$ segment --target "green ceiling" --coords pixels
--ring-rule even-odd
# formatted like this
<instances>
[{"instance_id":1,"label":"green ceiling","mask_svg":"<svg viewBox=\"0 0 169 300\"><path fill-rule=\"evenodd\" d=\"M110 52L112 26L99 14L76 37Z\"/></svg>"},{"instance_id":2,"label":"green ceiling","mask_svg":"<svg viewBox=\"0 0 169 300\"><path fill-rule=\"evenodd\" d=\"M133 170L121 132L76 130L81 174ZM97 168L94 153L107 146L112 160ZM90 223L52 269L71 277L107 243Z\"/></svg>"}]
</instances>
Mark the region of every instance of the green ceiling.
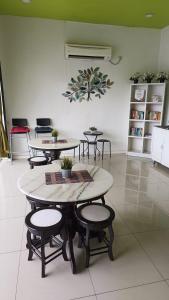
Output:
<instances>
[{"instance_id":1,"label":"green ceiling","mask_svg":"<svg viewBox=\"0 0 169 300\"><path fill-rule=\"evenodd\" d=\"M19 16L36 17L52 19L94 23L118 25L139 27L162 28L169 25L169 0L34 0L29 4L25 4L20 0L0 0L0 15L12 15ZM153 18L145 19L145 13L154 13Z\"/></svg>"}]
</instances>

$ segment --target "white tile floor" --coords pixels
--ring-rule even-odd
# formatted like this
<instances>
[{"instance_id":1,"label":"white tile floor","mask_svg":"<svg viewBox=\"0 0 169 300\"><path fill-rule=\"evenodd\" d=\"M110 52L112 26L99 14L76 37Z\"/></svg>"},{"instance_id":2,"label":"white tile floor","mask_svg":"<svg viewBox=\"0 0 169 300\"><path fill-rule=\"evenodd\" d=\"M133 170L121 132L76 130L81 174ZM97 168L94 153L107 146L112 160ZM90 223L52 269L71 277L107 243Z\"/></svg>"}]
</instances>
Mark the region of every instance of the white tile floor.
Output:
<instances>
[{"instance_id":1,"label":"white tile floor","mask_svg":"<svg viewBox=\"0 0 169 300\"><path fill-rule=\"evenodd\" d=\"M70 300L74 299L95 300L169 300L169 171L161 167L153 168L151 161L134 158L128 158L124 155L113 155L111 159L107 156L102 163L100 159L96 163L111 172L114 178L114 185L105 198L107 203L113 207L116 213L116 217L114 225L115 235L114 250L115 260L111 263L106 254L92 258L89 270L84 268L84 251L75 247L75 252L79 273L75 275L71 274L70 266L60 258L47 266L47 278L41 279L40 275L40 261L36 258L31 262L27 262L27 251L25 247L25 234L24 217L29 210L29 206L24 197L17 189L16 182L19 175L29 169L26 160L17 160L11 165L9 161L0 162L0 300L56 300ZM90 163L94 163L91 158Z\"/></svg>"}]
</instances>

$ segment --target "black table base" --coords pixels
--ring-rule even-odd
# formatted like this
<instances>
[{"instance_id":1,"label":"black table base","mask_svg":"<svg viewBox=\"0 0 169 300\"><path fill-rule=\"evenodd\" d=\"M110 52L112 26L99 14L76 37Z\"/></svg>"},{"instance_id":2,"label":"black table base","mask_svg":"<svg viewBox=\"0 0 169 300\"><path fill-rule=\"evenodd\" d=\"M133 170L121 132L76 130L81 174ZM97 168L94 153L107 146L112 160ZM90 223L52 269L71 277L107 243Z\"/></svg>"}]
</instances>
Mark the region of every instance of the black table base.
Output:
<instances>
[{"instance_id":1,"label":"black table base","mask_svg":"<svg viewBox=\"0 0 169 300\"><path fill-rule=\"evenodd\" d=\"M44 151L43 152L46 158L48 158L50 155L51 160L51 161L56 160L58 160L60 157L61 151L55 150L50 150L50 154L48 152Z\"/></svg>"},{"instance_id":2,"label":"black table base","mask_svg":"<svg viewBox=\"0 0 169 300\"><path fill-rule=\"evenodd\" d=\"M78 224L77 219L75 215L75 209L77 204L80 204L94 201L99 200L101 200L104 205L105 203L104 195L102 195L97 198L76 202L64 203L44 201L36 199L34 199L28 196L26 196L27 200L31 203L31 207L35 210L40 206L41 207L45 206L46 207L47 205L52 206L60 205L60 207L63 213L65 221L65 226L60 235L62 240L67 243L69 252L68 259L70 261L72 273L75 274L77 273L76 260L75 260L73 244L73 240L77 231L79 234ZM100 232L99 235L97 234L98 240L101 239ZM34 203L33 207L32 203ZM94 232L94 236L96 236ZM35 239L36 241L36 236Z\"/></svg>"}]
</instances>

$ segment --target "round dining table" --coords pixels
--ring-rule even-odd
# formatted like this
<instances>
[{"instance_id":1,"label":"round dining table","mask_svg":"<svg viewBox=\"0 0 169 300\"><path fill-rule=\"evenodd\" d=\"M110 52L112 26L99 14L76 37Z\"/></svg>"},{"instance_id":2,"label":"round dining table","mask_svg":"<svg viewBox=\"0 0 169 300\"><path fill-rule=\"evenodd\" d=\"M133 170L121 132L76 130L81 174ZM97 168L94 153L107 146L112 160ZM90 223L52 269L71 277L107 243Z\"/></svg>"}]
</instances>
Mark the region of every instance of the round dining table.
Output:
<instances>
[{"instance_id":1,"label":"round dining table","mask_svg":"<svg viewBox=\"0 0 169 300\"><path fill-rule=\"evenodd\" d=\"M52 138L48 137L50 138L42 138L30 139L28 143L29 147L32 149L41 151L45 154L47 153L45 152L50 152L52 160L54 160L59 159L59 158L61 151L64 151L74 149L80 146L80 141L76 139L58 139L58 141L53 143Z\"/></svg>"},{"instance_id":2,"label":"round dining table","mask_svg":"<svg viewBox=\"0 0 169 300\"><path fill-rule=\"evenodd\" d=\"M92 179L92 181L88 182L82 181L74 183L70 182L66 183L57 183L47 184L46 178L46 174L60 172L61 168L60 163L58 162L55 164L51 164L44 166L40 166L28 171L19 178L17 183L19 189L27 198L33 200L37 203L52 205L60 205L63 210L67 224L67 235L66 239L68 243L72 273L76 273L76 264L74 255L73 244L73 239L76 233L76 219L74 214L76 205L82 203L100 199L104 202L104 195L108 192L111 187L113 183L113 178L111 174L104 169L96 166L85 164L78 163L73 166L72 171L82 171L86 170Z\"/></svg>"},{"instance_id":3,"label":"round dining table","mask_svg":"<svg viewBox=\"0 0 169 300\"><path fill-rule=\"evenodd\" d=\"M95 148L94 149L94 158L96 161L96 151L98 151L99 156L100 154L100 150L98 149L97 142L97 138L102 135L103 135L103 132L102 131L94 130L95 131L87 130L89 131L84 131L83 133L86 138L87 142L87 150L86 148L88 155L88 159L89 157L89 147L90 143L91 145L93 144ZM91 137L93 137L93 140L90 140ZM84 154L84 151L83 152Z\"/></svg>"},{"instance_id":4,"label":"round dining table","mask_svg":"<svg viewBox=\"0 0 169 300\"><path fill-rule=\"evenodd\" d=\"M89 131L84 131L83 133L88 141L89 141L88 136L90 136L94 137L94 141L97 141L98 136L104 135L103 134L103 132L102 131L98 131L98 130L93 131L87 130Z\"/></svg>"}]
</instances>

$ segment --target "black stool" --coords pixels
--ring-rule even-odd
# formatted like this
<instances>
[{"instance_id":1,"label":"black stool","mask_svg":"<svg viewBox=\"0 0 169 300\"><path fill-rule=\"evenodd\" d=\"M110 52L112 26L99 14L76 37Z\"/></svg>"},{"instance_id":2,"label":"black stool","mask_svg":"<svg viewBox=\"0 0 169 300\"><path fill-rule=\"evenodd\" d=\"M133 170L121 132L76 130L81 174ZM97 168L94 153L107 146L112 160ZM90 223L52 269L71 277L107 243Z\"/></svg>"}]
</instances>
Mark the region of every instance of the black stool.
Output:
<instances>
[{"instance_id":1,"label":"black stool","mask_svg":"<svg viewBox=\"0 0 169 300\"><path fill-rule=\"evenodd\" d=\"M90 256L98 255L99 254L104 253L108 253L110 260L113 260L112 244L114 239L114 233L112 227L112 223L115 217L115 213L112 208L107 205L105 205L98 203L93 203L91 204L86 204L79 206L76 210L76 215L78 222L80 226L79 228L79 232L80 238L84 244L86 249L86 267L90 266L89 265ZM100 247L91 249L90 246L90 240L93 236L98 237L99 237L99 241L103 239L105 246ZM105 228L108 228L109 234L109 238L108 240L104 231Z\"/></svg>"},{"instance_id":2,"label":"black stool","mask_svg":"<svg viewBox=\"0 0 169 300\"><path fill-rule=\"evenodd\" d=\"M84 147L86 143L87 143L89 142L85 139L81 139L80 142L81 143L80 146L79 144L79 150L81 153L80 149L81 151L81 146L82 143L83 150L82 154L83 158L85 154L84 155L85 150Z\"/></svg>"},{"instance_id":3,"label":"black stool","mask_svg":"<svg viewBox=\"0 0 169 300\"><path fill-rule=\"evenodd\" d=\"M97 145L97 141L87 141L88 147L88 160L89 158L89 149L90 145L93 145L94 147L94 160L96 160L96 153Z\"/></svg>"},{"instance_id":4,"label":"black stool","mask_svg":"<svg viewBox=\"0 0 169 300\"><path fill-rule=\"evenodd\" d=\"M33 166L38 166L47 165L49 163L49 159L48 157L40 156L35 156L28 158L28 161L30 165L30 168L32 169L35 167Z\"/></svg>"},{"instance_id":5,"label":"black stool","mask_svg":"<svg viewBox=\"0 0 169 300\"><path fill-rule=\"evenodd\" d=\"M64 225L64 221L63 216L61 212L58 208L48 208L46 209L39 209L35 212L31 212L27 215L25 219L25 223L28 229L27 234L27 248L29 249L28 260L32 260L33 253L41 260L42 266L41 273L41 277L45 277L45 266L50 262L56 258L61 255L63 256L64 260L68 260L66 253L66 242L62 242L56 238L56 235L60 234L61 230L62 230ZM54 239L58 247L58 249L46 256L45 253L45 244L50 243L52 238Z\"/></svg>"},{"instance_id":6,"label":"black stool","mask_svg":"<svg viewBox=\"0 0 169 300\"><path fill-rule=\"evenodd\" d=\"M42 203L44 202L39 202L39 201L32 198L28 196L26 196L27 199L30 204L32 212L33 211L35 211L39 208L47 208L51 206L54 207L53 205L47 204Z\"/></svg>"},{"instance_id":7,"label":"black stool","mask_svg":"<svg viewBox=\"0 0 169 300\"><path fill-rule=\"evenodd\" d=\"M104 151L104 145L105 143L109 143L110 155L111 158L111 141L107 139L99 139L96 141L102 143L102 159L103 161Z\"/></svg>"}]
</instances>

